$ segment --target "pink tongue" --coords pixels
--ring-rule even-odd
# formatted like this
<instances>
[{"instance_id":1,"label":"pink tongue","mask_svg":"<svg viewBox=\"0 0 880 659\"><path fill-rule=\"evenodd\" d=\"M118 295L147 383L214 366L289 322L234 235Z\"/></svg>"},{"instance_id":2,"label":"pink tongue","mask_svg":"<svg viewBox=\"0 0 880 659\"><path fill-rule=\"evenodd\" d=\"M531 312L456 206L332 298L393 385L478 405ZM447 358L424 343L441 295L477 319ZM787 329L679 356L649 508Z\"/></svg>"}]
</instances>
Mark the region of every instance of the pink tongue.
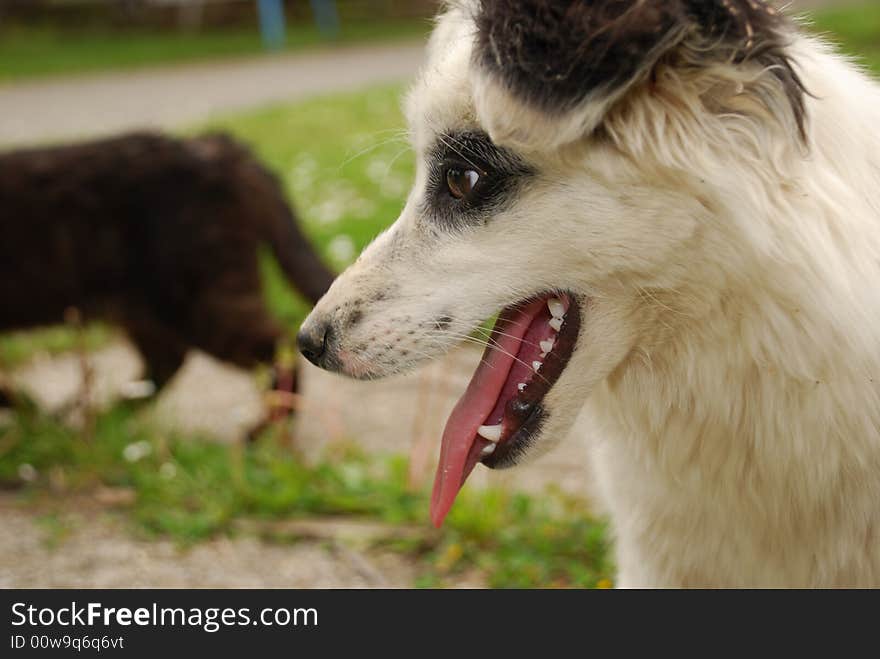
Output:
<instances>
[{"instance_id":1,"label":"pink tongue","mask_svg":"<svg viewBox=\"0 0 880 659\"><path fill-rule=\"evenodd\" d=\"M441 526L459 491L478 461L480 454L478 450L473 450L479 427L483 425L496 404L519 351L522 339L535 317L545 307L546 301L542 299L523 306L506 309L500 315L492 334L491 345L487 346L485 353L464 394L458 402L447 423L443 435L440 459L431 501L431 519L435 526Z\"/></svg>"}]
</instances>

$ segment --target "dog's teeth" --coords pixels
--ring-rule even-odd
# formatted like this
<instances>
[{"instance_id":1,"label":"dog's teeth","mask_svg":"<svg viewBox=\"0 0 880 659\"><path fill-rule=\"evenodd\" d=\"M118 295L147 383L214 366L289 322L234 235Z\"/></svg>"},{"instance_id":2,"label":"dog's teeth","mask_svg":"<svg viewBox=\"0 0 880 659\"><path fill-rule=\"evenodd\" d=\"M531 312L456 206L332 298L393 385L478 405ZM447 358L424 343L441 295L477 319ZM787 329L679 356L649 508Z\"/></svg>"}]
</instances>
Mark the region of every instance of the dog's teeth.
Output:
<instances>
[{"instance_id":1,"label":"dog's teeth","mask_svg":"<svg viewBox=\"0 0 880 659\"><path fill-rule=\"evenodd\" d=\"M517 387L519 392L523 392L524 391L526 387L526 383L519 383Z\"/></svg>"},{"instance_id":2,"label":"dog's teeth","mask_svg":"<svg viewBox=\"0 0 880 659\"><path fill-rule=\"evenodd\" d=\"M496 443L500 441L502 433L502 424L491 426L481 426L478 430L478 435L491 442Z\"/></svg>"},{"instance_id":3,"label":"dog's teeth","mask_svg":"<svg viewBox=\"0 0 880 659\"><path fill-rule=\"evenodd\" d=\"M486 446L482 449L481 453L483 456L487 456L493 454L496 448L496 444L493 443Z\"/></svg>"},{"instance_id":4,"label":"dog's teeth","mask_svg":"<svg viewBox=\"0 0 880 659\"><path fill-rule=\"evenodd\" d=\"M543 352L540 354L540 358L543 359L547 358L548 352Z\"/></svg>"},{"instance_id":5,"label":"dog's teeth","mask_svg":"<svg viewBox=\"0 0 880 659\"><path fill-rule=\"evenodd\" d=\"M563 318L565 314L565 307L562 301L557 298L552 298L547 301L548 308L553 318Z\"/></svg>"},{"instance_id":6,"label":"dog's teeth","mask_svg":"<svg viewBox=\"0 0 880 659\"><path fill-rule=\"evenodd\" d=\"M560 331L563 323L563 319L561 318L553 317L549 322L550 327L556 331Z\"/></svg>"},{"instance_id":7,"label":"dog's teeth","mask_svg":"<svg viewBox=\"0 0 880 659\"><path fill-rule=\"evenodd\" d=\"M544 363L540 361L533 361L532 365L535 372L538 372L541 367Z\"/></svg>"},{"instance_id":8,"label":"dog's teeth","mask_svg":"<svg viewBox=\"0 0 880 659\"><path fill-rule=\"evenodd\" d=\"M554 346L555 340L551 338L550 339L543 341L539 343L541 349L545 355L549 353Z\"/></svg>"}]
</instances>

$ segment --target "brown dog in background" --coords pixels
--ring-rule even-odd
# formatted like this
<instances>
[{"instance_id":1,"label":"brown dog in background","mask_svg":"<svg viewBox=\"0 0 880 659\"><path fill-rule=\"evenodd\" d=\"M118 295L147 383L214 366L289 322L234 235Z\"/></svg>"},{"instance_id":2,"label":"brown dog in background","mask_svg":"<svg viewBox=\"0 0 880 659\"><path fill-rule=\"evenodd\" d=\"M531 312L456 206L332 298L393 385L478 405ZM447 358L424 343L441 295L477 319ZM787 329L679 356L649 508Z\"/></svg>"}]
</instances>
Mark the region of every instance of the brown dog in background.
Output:
<instances>
[{"instance_id":1,"label":"brown dog in background","mask_svg":"<svg viewBox=\"0 0 880 659\"><path fill-rule=\"evenodd\" d=\"M109 321L123 327L144 357L147 373L158 391L181 367L188 349L196 347L226 362L245 368L271 363L283 331L264 306L257 247L268 245L292 285L313 303L321 297L334 278L298 227L277 179L244 147L221 133L183 140L144 132L70 146L18 150L0 156L0 331L61 323L66 309L77 308L85 317Z\"/></svg>"}]
</instances>

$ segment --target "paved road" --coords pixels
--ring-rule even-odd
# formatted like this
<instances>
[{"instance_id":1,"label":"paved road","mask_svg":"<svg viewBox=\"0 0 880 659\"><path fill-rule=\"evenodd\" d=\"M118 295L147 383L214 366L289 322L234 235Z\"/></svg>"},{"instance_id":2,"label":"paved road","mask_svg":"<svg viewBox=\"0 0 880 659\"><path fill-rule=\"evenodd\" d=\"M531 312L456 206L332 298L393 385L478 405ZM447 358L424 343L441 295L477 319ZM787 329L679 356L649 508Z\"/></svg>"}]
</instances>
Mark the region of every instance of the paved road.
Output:
<instances>
[{"instance_id":1,"label":"paved road","mask_svg":"<svg viewBox=\"0 0 880 659\"><path fill-rule=\"evenodd\" d=\"M205 119L216 113L245 109L269 103L358 88L378 83L412 78L423 60L423 45L420 41L401 44L318 50L303 54L260 57L152 70L83 76L0 85L0 144L5 146L110 133L141 127L168 128Z\"/></svg>"},{"instance_id":2,"label":"paved road","mask_svg":"<svg viewBox=\"0 0 880 659\"><path fill-rule=\"evenodd\" d=\"M258 106L267 103L356 88L380 82L412 78L423 60L423 42L352 47L299 54L260 57L152 70L72 77L31 82L0 85L0 147L110 133L141 127L168 128L205 119L213 114ZM818 7L837 6L865 0L774 0L793 14Z\"/></svg>"}]
</instances>

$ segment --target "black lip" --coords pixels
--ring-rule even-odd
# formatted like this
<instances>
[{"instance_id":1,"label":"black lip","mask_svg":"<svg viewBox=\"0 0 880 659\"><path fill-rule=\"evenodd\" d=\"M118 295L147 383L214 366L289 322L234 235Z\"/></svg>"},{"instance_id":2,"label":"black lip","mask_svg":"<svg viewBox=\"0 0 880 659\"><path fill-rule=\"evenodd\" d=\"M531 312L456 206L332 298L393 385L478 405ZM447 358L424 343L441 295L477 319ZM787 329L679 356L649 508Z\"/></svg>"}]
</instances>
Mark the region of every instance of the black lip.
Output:
<instances>
[{"instance_id":1,"label":"black lip","mask_svg":"<svg viewBox=\"0 0 880 659\"><path fill-rule=\"evenodd\" d=\"M538 404L533 407L531 414L518 428L513 435L503 442L498 444L495 452L481 460L482 464L492 469L503 469L511 467L517 464L519 457L525 453L539 432L545 420L547 415L542 405Z\"/></svg>"},{"instance_id":2,"label":"black lip","mask_svg":"<svg viewBox=\"0 0 880 659\"><path fill-rule=\"evenodd\" d=\"M548 414L542 403L546 396L561 376L568 364L576 346L580 334L581 324L581 297L565 292L570 301L564 322L557 335L556 344L541 369L542 379L533 379L522 393L510 400L505 406L504 419L505 426L515 425L515 431L497 444L494 453L479 460L486 466L493 469L501 469L510 467L516 464L520 456L524 454L540 432Z\"/></svg>"}]
</instances>

